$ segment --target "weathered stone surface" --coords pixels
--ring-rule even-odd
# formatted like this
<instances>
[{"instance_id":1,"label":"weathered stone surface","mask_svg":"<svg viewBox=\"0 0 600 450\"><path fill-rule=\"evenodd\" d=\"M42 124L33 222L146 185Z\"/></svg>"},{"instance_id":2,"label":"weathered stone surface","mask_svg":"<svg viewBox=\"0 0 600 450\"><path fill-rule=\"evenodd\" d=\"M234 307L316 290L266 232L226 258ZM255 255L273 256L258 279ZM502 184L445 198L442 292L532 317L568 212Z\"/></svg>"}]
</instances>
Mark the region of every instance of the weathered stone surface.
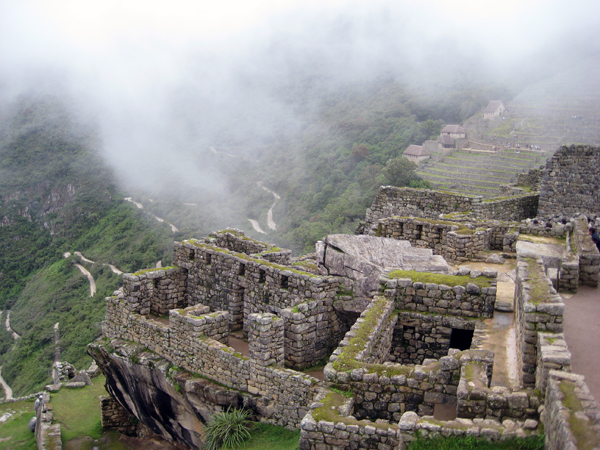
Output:
<instances>
[{"instance_id":1,"label":"weathered stone surface","mask_svg":"<svg viewBox=\"0 0 600 450\"><path fill-rule=\"evenodd\" d=\"M317 247L316 259L322 274L346 277L356 281L355 286L355 295L372 297L379 287L378 276L386 270L395 269L423 271L438 273L448 273L448 265L442 257L433 255L432 250L412 247L409 242L373 236L361 235L357 236L349 235L329 235Z\"/></svg>"}]
</instances>

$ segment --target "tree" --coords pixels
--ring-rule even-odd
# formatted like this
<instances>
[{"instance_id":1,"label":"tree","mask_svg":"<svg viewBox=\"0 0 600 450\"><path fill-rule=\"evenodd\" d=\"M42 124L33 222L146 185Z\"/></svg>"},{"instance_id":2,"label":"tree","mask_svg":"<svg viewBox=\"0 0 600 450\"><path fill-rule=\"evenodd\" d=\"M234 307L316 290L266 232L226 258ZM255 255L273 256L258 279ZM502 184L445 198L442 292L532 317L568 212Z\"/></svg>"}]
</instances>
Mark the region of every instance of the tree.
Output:
<instances>
[{"instance_id":1,"label":"tree","mask_svg":"<svg viewBox=\"0 0 600 450\"><path fill-rule=\"evenodd\" d=\"M400 187L409 185L411 181L415 181L421 179L415 174L416 164L403 157L398 157L388 161L388 162L383 170L387 183L391 185Z\"/></svg>"}]
</instances>

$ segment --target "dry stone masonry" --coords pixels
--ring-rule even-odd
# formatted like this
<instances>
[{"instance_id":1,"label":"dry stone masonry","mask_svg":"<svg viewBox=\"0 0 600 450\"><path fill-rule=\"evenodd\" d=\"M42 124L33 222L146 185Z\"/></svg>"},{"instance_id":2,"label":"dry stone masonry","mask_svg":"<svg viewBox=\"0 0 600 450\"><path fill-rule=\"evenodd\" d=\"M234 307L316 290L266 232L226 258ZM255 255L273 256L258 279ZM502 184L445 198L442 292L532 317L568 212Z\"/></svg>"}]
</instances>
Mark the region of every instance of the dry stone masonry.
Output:
<instances>
[{"instance_id":1,"label":"dry stone masonry","mask_svg":"<svg viewBox=\"0 0 600 450\"><path fill-rule=\"evenodd\" d=\"M585 213L596 216L600 214L600 204L598 200L600 196L600 148L587 146L563 146L547 161L545 171L540 190L539 213L540 217L547 217L565 215L574 215L578 213Z\"/></svg>"},{"instance_id":2,"label":"dry stone masonry","mask_svg":"<svg viewBox=\"0 0 600 450\"><path fill-rule=\"evenodd\" d=\"M538 434L540 421L544 422L548 448L594 448L600 446L600 415L582 377L571 373L570 353L562 332L565 306L557 291L576 291L580 283L597 286L600 275L600 255L587 234L588 217L598 212L589 199L597 195L599 175L587 169L598 166L598 148L564 147L547 165L540 192L491 201L451 193L382 186L356 236L332 235L317 243L315 255L302 259L306 272L292 262L291 252L249 238L235 228L216 232L204 239L174 243L174 266L123 275L123 288L108 299L102 339L88 347L107 378L107 388L113 399L102 399L103 425L134 434L155 433L191 448L202 448L202 426L216 413L231 407L248 409L256 419L301 430L301 450L359 449L400 450L416 433L429 437L474 436L494 440ZM495 354L482 344L488 322L494 317L498 276L497 270L452 269L447 262L498 260L517 257L514 315L519 379L509 386L493 384ZM324 382L298 371L324 363ZM228 345L243 334L247 339L248 353L244 355ZM444 421L433 419L438 408L455 410L456 419ZM540 174L533 171L521 183L535 184ZM130 425L131 414L145 426ZM543 220L538 216L538 197Z\"/></svg>"}]
</instances>

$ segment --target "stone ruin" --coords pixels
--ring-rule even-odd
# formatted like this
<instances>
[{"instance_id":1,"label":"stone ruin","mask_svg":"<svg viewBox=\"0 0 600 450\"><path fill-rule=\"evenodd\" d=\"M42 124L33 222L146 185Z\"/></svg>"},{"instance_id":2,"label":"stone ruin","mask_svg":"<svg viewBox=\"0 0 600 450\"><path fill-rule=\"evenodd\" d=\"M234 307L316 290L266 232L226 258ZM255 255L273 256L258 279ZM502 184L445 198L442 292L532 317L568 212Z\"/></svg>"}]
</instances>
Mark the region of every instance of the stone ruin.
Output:
<instances>
[{"instance_id":1,"label":"stone ruin","mask_svg":"<svg viewBox=\"0 0 600 450\"><path fill-rule=\"evenodd\" d=\"M571 373L570 355L563 333L564 304L557 291L575 291L581 283L597 287L600 274L600 255L587 236L587 216L552 214L536 219L538 194L489 202L454 194L403 188L382 187L356 236L332 235L317 244L314 260L292 258L291 253L248 238L240 230L222 230L204 239L175 242L173 266L123 275L123 288L108 298L102 338L87 348L105 375L110 398L102 399L103 426L134 435L157 434L187 447L202 448L202 428L212 415L230 407L247 408L258 420L301 430L300 449L401 449L418 432L427 436L469 435L495 440L537 434L541 423L545 425L548 448L565 448L588 438L577 433L582 426L600 437L600 414L581 375ZM517 259L514 280L514 347L516 366L508 378L498 378L498 362L489 340L497 313L498 271L450 267L447 262L485 261L492 255ZM320 375L311 369L325 365ZM599 211L581 210L590 216Z\"/></svg>"}]
</instances>

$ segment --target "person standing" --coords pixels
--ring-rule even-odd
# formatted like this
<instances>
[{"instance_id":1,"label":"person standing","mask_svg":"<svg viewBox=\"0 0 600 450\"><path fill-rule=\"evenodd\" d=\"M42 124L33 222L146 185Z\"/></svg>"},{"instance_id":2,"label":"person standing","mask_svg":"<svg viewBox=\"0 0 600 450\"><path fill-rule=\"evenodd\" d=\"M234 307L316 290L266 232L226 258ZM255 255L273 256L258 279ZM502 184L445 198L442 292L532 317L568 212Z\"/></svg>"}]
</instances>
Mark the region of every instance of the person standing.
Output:
<instances>
[{"instance_id":1,"label":"person standing","mask_svg":"<svg viewBox=\"0 0 600 450\"><path fill-rule=\"evenodd\" d=\"M596 228L593 227L589 229L589 232L591 236L592 240L596 245L599 251L600 251L600 236L599 236L597 231Z\"/></svg>"}]
</instances>

